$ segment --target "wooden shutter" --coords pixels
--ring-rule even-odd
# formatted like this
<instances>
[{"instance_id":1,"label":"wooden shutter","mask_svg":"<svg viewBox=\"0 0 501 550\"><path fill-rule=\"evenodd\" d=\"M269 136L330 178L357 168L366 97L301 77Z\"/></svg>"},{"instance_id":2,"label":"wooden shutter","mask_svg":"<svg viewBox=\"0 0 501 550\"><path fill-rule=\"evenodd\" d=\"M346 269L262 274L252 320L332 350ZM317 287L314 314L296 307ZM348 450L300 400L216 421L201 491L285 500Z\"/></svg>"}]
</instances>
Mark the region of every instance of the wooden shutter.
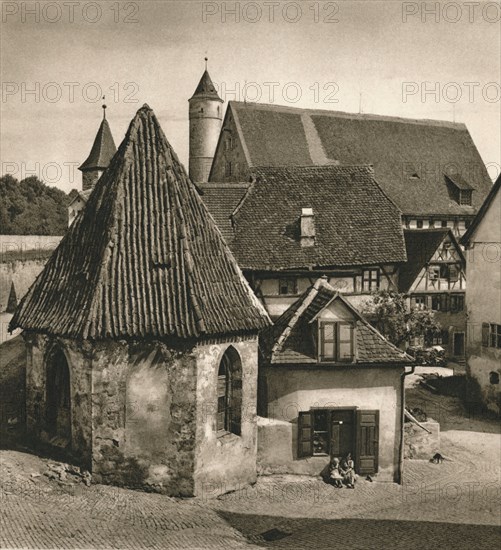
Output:
<instances>
[{"instance_id":1,"label":"wooden shutter","mask_svg":"<svg viewBox=\"0 0 501 550\"><path fill-rule=\"evenodd\" d=\"M357 450L356 455L357 473L361 475L372 474L377 473L378 469L379 428L379 410L357 410Z\"/></svg>"},{"instance_id":2,"label":"wooden shutter","mask_svg":"<svg viewBox=\"0 0 501 550\"><path fill-rule=\"evenodd\" d=\"M298 457L312 456L312 429L313 416L311 412L300 412L298 418Z\"/></svg>"},{"instance_id":3,"label":"wooden shutter","mask_svg":"<svg viewBox=\"0 0 501 550\"><path fill-rule=\"evenodd\" d=\"M487 323L482 323L482 346L487 347L489 346L489 324Z\"/></svg>"}]
</instances>

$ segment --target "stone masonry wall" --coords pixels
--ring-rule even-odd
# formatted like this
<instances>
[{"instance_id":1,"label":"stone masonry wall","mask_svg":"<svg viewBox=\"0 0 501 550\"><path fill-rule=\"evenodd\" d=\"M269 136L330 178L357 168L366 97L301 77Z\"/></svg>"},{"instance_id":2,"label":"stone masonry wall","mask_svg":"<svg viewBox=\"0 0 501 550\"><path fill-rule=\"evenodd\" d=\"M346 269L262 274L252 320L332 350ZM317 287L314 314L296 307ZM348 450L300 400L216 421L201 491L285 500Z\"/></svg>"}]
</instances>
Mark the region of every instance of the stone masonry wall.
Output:
<instances>
[{"instance_id":1,"label":"stone masonry wall","mask_svg":"<svg viewBox=\"0 0 501 550\"><path fill-rule=\"evenodd\" d=\"M257 400L257 338L254 336L247 339L240 339L214 344L200 345L195 348L198 374L197 389L197 440L195 468L195 495L209 498L252 483L256 480L257 428L256 406ZM242 409L241 434L226 433L222 434L217 432L216 422L217 400L217 380L219 365L225 352L231 345L236 350L241 360L242 372Z\"/></svg>"}]
</instances>

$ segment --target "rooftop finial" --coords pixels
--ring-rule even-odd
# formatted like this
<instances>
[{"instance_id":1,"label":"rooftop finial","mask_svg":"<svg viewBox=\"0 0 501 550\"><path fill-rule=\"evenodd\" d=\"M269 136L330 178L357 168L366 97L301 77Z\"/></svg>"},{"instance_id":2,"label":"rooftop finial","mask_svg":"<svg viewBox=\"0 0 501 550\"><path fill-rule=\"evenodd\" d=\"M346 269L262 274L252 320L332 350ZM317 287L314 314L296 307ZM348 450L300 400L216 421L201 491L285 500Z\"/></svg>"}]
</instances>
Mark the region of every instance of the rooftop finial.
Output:
<instances>
[{"instance_id":1,"label":"rooftop finial","mask_svg":"<svg viewBox=\"0 0 501 550\"><path fill-rule=\"evenodd\" d=\"M102 97L103 101L103 106L102 104L103 112L103 119L106 119L106 110L107 106L104 102L105 98L105 96Z\"/></svg>"},{"instance_id":2,"label":"rooftop finial","mask_svg":"<svg viewBox=\"0 0 501 550\"><path fill-rule=\"evenodd\" d=\"M208 57L203 58L205 59L205 69L207 72L207 67Z\"/></svg>"}]
</instances>

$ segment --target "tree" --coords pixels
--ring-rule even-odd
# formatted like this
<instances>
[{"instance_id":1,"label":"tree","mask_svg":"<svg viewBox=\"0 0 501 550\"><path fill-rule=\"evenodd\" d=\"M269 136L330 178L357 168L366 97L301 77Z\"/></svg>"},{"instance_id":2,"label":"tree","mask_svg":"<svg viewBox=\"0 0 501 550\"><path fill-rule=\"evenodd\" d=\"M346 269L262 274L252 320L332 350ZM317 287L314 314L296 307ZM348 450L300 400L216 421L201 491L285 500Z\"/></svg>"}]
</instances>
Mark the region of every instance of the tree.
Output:
<instances>
[{"instance_id":1,"label":"tree","mask_svg":"<svg viewBox=\"0 0 501 550\"><path fill-rule=\"evenodd\" d=\"M391 290L379 290L372 293L372 300L365 303L362 312L376 329L380 332L391 342L397 346L401 346L405 342L411 338L435 334L441 332L441 325L436 321L434 312L426 309L408 308L405 295Z\"/></svg>"},{"instance_id":2,"label":"tree","mask_svg":"<svg viewBox=\"0 0 501 550\"><path fill-rule=\"evenodd\" d=\"M9 235L63 235L67 228L67 195L61 190L54 187L48 187L36 177L32 176L20 181L8 174L0 177L0 234Z\"/></svg>"}]
</instances>

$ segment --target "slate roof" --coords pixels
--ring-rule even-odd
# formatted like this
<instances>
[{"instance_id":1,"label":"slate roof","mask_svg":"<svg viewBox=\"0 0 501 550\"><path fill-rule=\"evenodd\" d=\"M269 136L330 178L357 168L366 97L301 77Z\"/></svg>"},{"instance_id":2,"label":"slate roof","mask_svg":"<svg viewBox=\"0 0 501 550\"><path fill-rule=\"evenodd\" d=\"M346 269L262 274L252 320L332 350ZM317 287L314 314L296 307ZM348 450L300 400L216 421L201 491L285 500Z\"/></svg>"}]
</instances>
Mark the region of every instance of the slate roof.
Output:
<instances>
[{"instance_id":1,"label":"slate roof","mask_svg":"<svg viewBox=\"0 0 501 550\"><path fill-rule=\"evenodd\" d=\"M137 112L116 155L97 183L82 213L75 221L15 312L9 329L22 328L76 338L165 337L190 338L258 330L269 325L268 315L251 290L197 192L167 140L152 110L146 104Z\"/></svg>"},{"instance_id":2,"label":"slate roof","mask_svg":"<svg viewBox=\"0 0 501 550\"><path fill-rule=\"evenodd\" d=\"M405 215L474 215L489 192L492 182L466 126L462 124L443 121L409 119L368 114L356 114L323 110L302 109L277 105L249 103L230 101L227 116L232 112L248 166L281 166L333 164L352 165L373 164L377 181ZM473 189L472 206L459 205L448 189L445 174L454 174Z\"/></svg>"},{"instance_id":3,"label":"slate roof","mask_svg":"<svg viewBox=\"0 0 501 550\"><path fill-rule=\"evenodd\" d=\"M191 99L198 97L216 99L222 102L222 101L218 94L209 74L207 70L205 70L193 95Z\"/></svg>"},{"instance_id":4,"label":"slate roof","mask_svg":"<svg viewBox=\"0 0 501 550\"><path fill-rule=\"evenodd\" d=\"M479 224L485 215L495 197L501 188L501 174L500 174L491 189L489 193L481 207L467 230L463 235L460 240L461 244L467 246L474 234Z\"/></svg>"},{"instance_id":5,"label":"slate roof","mask_svg":"<svg viewBox=\"0 0 501 550\"><path fill-rule=\"evenodd\" d=\"M242 269L255 270L283 270L338 266L372 265L381 263L404 262L406 258L400 212L375 181L372 168L368 166L338 167L332 166L282 167L259 167L252 170L257 181L252 184L232 215L234 225L233 238L228 242ZM302 248L300 240L300 219L302 208L312 208L316 232L315 246ZM216 199L212 196L210 206ZM223 189L218 196L225 194Z\"/></svg>"},{"instance_id":6,"label":"slate roof","mask_svg":"<svg viewBox=\"0 0 501 550\"><path fill-rule=\"evenodd\" d=\"M450 229L444 228L436 228L432 229L405 230L404 234L408 259L406 263L401 266L399 272L399 282L398 284L400 292L408 292L420 272L429 262L447 235L450 237L464 263L466 261L454 235Z\"/></svg>"},{"instance_id":7,"label":"slate roof","mask_svg":"<svg viewBox=\"0 0 501 550\"><path fill-rule=\"evenodd\" d=\"M389 364L408 364L412 362L412 358L385 339L375 328L371 326L351 304L324 279L320 278L293 304L282 315L275 323L273 327L263 330L260 336L260 351L268 364L306 364L319 363L314 343L316 336L314 327L311 323L320 312L335 300L340 300L353 314L355 321L355 364L376 364L380 365Z\"/></svg>"},{"instance_id":8,"label":"slate roof","mask_svg":"<svg viewBox=\"0 0 501 550\"><path fill-rule=\"evenodd\" d=\"M230 242L233 235L231 220L231 216L244 196L250 184L248 183L226 183L216 184L198 183L198 188L201 192L202 198L212 216L224 237L227 242Z\"/></svg>"},{"instance_id":9,"label":"slate roof","mask_svg":"<svg viewBox=\"0 0 501 550\"><path fill-rule=\"evenodd\" d=\"M105 117L103 118L95 139L90 153L88 157L78 169L82 171L94 169L106 169L117 150L113 138L108 122Z\"/></svg>"}]
</instances>

